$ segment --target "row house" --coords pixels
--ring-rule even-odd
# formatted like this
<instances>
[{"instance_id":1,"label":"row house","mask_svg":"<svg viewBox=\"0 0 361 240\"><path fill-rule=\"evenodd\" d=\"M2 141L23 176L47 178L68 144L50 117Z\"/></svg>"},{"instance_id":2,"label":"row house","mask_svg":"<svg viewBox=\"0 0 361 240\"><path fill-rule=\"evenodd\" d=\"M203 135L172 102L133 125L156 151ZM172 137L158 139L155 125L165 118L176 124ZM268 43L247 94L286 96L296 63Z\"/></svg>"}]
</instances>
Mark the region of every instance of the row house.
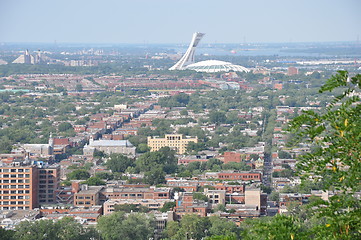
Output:
<instances>
[{"instance_id":1,"label":"row house","mask_svg":"<svg viewBox=\"0 0 361 240\"><path fill-rule=\"evenodd\" d=\"M126 126L119 128L114 131L113 134L115 135L117 134L126 136L131 135L137 135L138 131L139 128L137 127L130 127L132 126L124 127Z\"/></svg>"},{"instance_id":2,"label":"row house","mask_svg":"<svg viewBox=\"0 0 361 240\"><path fill-rule=\"evenodd\" d=\"M262 177L261 173L257 172L238 172L234 171L232 172L229 171L225 172L221 172L217 173L217 178L223 180L233 180L238 181L236 180L249 181L262 181Z\"/></svg>"},{"instance_id":3,"label":"row house","mask_svg":"<svg viewBox=\"0 0 361 240\"><path fill-rule=\"evenodd\" d=\"M188 156L180 157L178 159L178 165L187 165L192 162L201 162L205 163L210 159L205 155L192 155Z\"/></svg>"},{"instance_id":4,"label":"row house","mask_svg":"<svg viewBox=\"0 0 361 240\"><path fill-rule=\"evenodd\" d=\"M163 207L163 205L167 202L173 201L174 200L166 199L110 199L103 203L104 216L113 213L115 210L115 206L118 205L130 204L134 205L147 207L150 210L158 210Z\"/></svg>"},{"instance_id":5,"label":"row house","mask_svg":"<svg viewBox=\"0 0 361 240\"><path fill-rule=\"evenodd\" d=\"M78 222L83 225L95 225L97 221L102 215L103 211L103 207L99 205L98 206L84 207L74 207L67 209L61 209L57 208L49 209L41 209L40 211L43 217L42 219L57 220L58 220L65 217L69 217L73 218ZM46 211L46 210L50 210L51 211Z\"/></svg>"},{"instance_id":6,"label":"row house","mask_svg":"<svg viewBox=\"0 0 361 240\"><path fill-rule=\"evenodd\" d=\"M232 185L225 183L219 183L215 185L212 186L217 190L224 190L228 193L232 194L233 193L241 193L241 194L245 192L245 184L239 185Z\"/></svg>"},{"instance_id":7,"label":"row house","mask_svg":"<svg viewBox=\"0 0 361 240\"><path fill-rule=\"evenodd\" d=\"M76 133L85 132L87 129L87 125L73 125L73 128Z\"/></svg>"},{"instance_id":8,"label":"row house","mask_svg":"<svg viewBox=\"0 0 361 240\"><path fill-rule=\"evenodd\" d=\"M73 203L74 206L78 206L89 207L101 204L100 199L100 194L101 190L105 187L101 186L89 186L85 184L81 184L83 185L79 185L80 187L79 191L74 194L74 198Z\"/></svg>"},{"instance_id":9,"label":"row house","mask_svg":"<svg viewBox=\"0 0 361 240\"><path fill-rule=\"evenodd\" d=\"M138 187L139 188L129 187L108 187L104 189L103 189L101 193L102 197L102 201L109 199L113 200L116 199L123 199L121 200L130 199L136 199L140 200L151 199L156 200L163 199L167 199L167 200L171 199L171 188L145 188L147 187L142 188Z\"/></svg>"}]
</instances>

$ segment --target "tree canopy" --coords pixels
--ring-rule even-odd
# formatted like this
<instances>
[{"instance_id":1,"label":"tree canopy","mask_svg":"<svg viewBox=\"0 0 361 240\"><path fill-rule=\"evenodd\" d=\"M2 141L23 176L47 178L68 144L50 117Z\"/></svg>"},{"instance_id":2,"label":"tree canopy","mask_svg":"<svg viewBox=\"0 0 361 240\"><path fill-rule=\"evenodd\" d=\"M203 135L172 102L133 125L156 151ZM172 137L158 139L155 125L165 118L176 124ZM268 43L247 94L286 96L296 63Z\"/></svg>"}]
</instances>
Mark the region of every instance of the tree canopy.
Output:
<instances>
[{"instance_id":1,"label":"tree canopy","mask_svg":"<svg viewBox=\"0 0 361 240\"><path fill-rule=\"evenodd\" d=\"M155 222L153 216L139 213L132 213L126 216L125 212L119 211L121 212L115 212L109 215L103 216L98 220L97 228L100 232L101 236L104 240L142 240L152 238L154 234L154 226Z\"/></svg>"}]
</instances>

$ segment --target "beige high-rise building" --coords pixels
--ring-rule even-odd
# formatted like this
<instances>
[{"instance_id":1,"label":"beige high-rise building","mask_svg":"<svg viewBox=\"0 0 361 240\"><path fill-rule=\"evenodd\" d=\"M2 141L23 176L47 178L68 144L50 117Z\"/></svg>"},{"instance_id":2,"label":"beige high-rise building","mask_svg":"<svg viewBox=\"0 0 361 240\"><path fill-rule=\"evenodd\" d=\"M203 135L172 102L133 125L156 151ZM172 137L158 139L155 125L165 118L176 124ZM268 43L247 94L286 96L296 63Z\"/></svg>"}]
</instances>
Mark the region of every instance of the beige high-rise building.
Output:
<instances>
[{"instance_id":1,"label":"beige high-rise building","mask_svg":"<svg viewBox=\"0 0 361 240\"><path fill-rule=\"evenodd\" d=\"M179 134L166 134L164 138L156 137L148 137L148 145L151 149L151 151L157 151L161 148L164 147L168 147L174 150L179 154L184 154L186 151L187 146L189 142L190 142L198 143L198 138L196 137L188 137L183 138L183 135Z\"/></svg>"}]
</instances>

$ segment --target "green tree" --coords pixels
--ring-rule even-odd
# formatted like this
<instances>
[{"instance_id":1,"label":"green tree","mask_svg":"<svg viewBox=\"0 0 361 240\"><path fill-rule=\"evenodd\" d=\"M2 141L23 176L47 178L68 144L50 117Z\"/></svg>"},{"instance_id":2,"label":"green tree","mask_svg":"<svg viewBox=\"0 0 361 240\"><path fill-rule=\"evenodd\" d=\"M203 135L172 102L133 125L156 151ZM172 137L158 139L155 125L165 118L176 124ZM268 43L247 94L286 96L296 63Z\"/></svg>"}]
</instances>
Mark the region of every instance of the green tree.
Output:
<instances>
[{"instance_id":1,"label":"green tree","mask_svg":"<svg viewBox=\"0 0 361 240\"><path fill-rule=\"evenodd\" d=\"M209 218L211 226L208 230L209 232L207 233L211 236L222 236L233 237L234 239L238 239L239 233L239 229L235 223L234 222L223 219L217 216L213 216Z\"/></svg>"},{"instance_id":2,"label":"green tree","mask_svg":"<svg viewBox=\"0 0 361 240\"><path fill-rule=\"evenodd\" d=\"M324 111L306 111L301 115L295 118L290 125L290 131L296 136L295 141L309 144L314 147L313 152L304 155L299 158L297 166L298 172L303 179L313 179L317 182L321 182L324 190L328 190L332 187L340 191L328 201L316 208L315 216L326 218L326 224L312 226L315 233L318 239L323 239L322 234L328 239L354 239L361 238L361 233L360 218L361 214L360 201L353 196L354 192L359 190L361 173L361 106L360 101L361 75L359 74L350 78L347 71L339 71L336 75L327 80L326 84L321 87L320 93L331 91L342 91L339 95L334 98Z\"/></svg>"},{"instance_id":3,"label":"green tree","mask_svg":"<svg viewBox=\"0 0 361 240\"><path fill-rule=\"evenodd\" d=\"M188 116L188 111L186 109L182 109L180 112L180 114L184 116Z\"/></svg>"},{"instance_id":4,"label":"green tree","mask_svg":"<svg viewBox=\"0 0 361 240\"><path fill-rule=\"evenodd\" d=\"M300 158L297 167L303 177L318 176L317 180L323 181L327 190L331 186L344 190L350 190L355 191L360 183L361 171L361 140L361 110L360 97L354 93L360 93L361 81L361 75L357 75L349 79L347 71L340 71L337 75L330 78L319 92L331 91L339 87L345 88L342 94L334 98L324 112L306 111L291 122L290 131L297 136L296 140L309 143L317 148L314 152L304 155Z\"/></svg>"},{"instance_id":5,"label":"green tree","mask_svg":"<svg viewBox=\"0 0 361 240\"><path fill-rule=\"evenodd\" d=\"M275 216L270 218L266 217L259 219L248 219L242 224L241 229L242 227L241 235L242 239L247 240L262 240L266 239L275 240L288 240L307 239L306 234L302 229L301 223L295 218L290 216L280 215Z\"/></svg>"},{"instance_id":6,"label":"green tree","mask_svg":"<svg viewBox=\"0 0 361 240\"><path fill-rule=\"evenodd\" d=\"M167 225L165 232L168 238L177 240L190 239L195 239L199 240L205 237L207 233L210 223L208 218L204 217L203 218L194 214L189 214L184 216L183 216L180 222L178 223L171 224Z\"/></svg>"},{"instance_id":7,"label":"green tree","mask_svg":"<svg viewBox=\"0 0 361 240\"><path fill-rule=\"evenodd\" d=\"M95 176L101 179L110 180L112 180L114 178L113 174L106 172L99 172L95 174Z\"/></svg>"},{"instance_id":8,"label":"green tree","mask_svg":"<svg viewBox=\"0 0 361 240\"><path fill-rule=\"evenodd\" d=\"M58 131L60 132L64 132L68 130L73 128L71 124L67 122L62 122L64 123L60 123L58 127Z\"/></svg>"},{"instance_id":9,"label":"green tree","mask_svg":"<svg viewBox=\"0 0 361 240\"><path fill-rule=\"evenodd\" d=\"M9 139L5 138L1 138L3 139L0 139L0 153L10 153L12 149L12 143Z\"/></svg>"},{"instance_id":10,"label":"green tree","mask_svg":"<svg viewBox=\"0 0 361 240\"><path fill-rule=\"evenodd\" d=\"M106 185L106 182L102 180L101 179L101 178L94 176L95 177L91 177L87 179L87 180L83 183L88 185L91 186L95 186Z\"/></svg>"},{"instance_id":11,"label":"green tree","mask_svg":"<svg viewBox=\"0 0 361 240\"><path fill-rule=\"evenodd\" d=\"M160 210L162 212L166 212L175 207L176 206L175 202L168 202L164 203L164 204Z\"/></svg>"},{"instance_id":12,"label":"green tree","mask_svg":"<svg viewBox=\"0 0 361 240\"><path fill-rule=\"evenodd\" d=\"M151 185L155 185L163 183L165 183L165 174L162 168L160 167L154 167L149 170L150 171L145 172L144 177L144 182Z\"/></svg>"},{"instance_id":13,"label":"green tree","mask_svg":"<svg viewBox=\"0 0 361 240\"><path fill-rule=\"evenodd\" d=\"M143 143L140 143L137 147L136 149L137 153L144 153L149 151L150 149L147 144Z\"/></svg>"},{"instance_id":14,"label":"green tree","mask_svg":"<svg viewBox=\"0 0 361 240\"><path fill-rule=\"evenodd\" d=\"M109 159L108 161L107 159L106 166L113 172L125 172L125 170L129 167L135 166L134 165L134 160L133 160L122 154L112 153L114 154L110 154Z\"/></svg>"},{"instance_id":15,"label":"green tree","mask_svg":"<svg viewBox=\"0 0 361 240\"><path fill-rule=\"evenodd\" d=\"M3 228L0 228L0 240L12 240L15 233L13 230L7 230Z\"/></svg>"},{"instance_id":16,"label":"green tree","mask_svg":"<svg viewBox=\"0 0 361 240\"><path fill-rule=\"evenodd\" d=\"M74 219L69 217L66 217L54 222L51 220L44 220L36 221L32 222L24 221L17 225L15 230L14 239L27 240L35 240L40 239L46 240L50 239L55 240L86 240L95 237L97 237L97 233L91 229L84 229L81 224L77 223Z\"/></svg>"},{"instance_id":17,"label":"green tree","mask_svg":"<svg viewBox=\"0 0 361 240\"><path fill-rule=\"evenodd\" d=\"M203 194L199 192L193 192L193 198L195 199L202 200L206 202L208 201L208 197Z\"/></svg>"},{"instance_id":18,"label":"green tree","mask_svg":"<svg viewBox=\"0 0 361 240\"><path fill-rule=\"evenodd\" d=\"M279 158L282 159L289 159L293 157L287 152L283 151L279 151L278 154Z\"/></svg>"},{"instance_id":19,"label":"green tree","mask_svg":"<svg viewBox=\"0 0 361 240\"><path fill-rule=\"evenodd\" d=\"M127 216L124 212L115 212L110 215L100 217L98 221L97 228L100 232L101 237L105 240L142 240L152 238L154 234L155 223L154 219L151 215L147 215L139 213L132 213Z\"/></svg>"},{"instance_id":20,"label":"green tree","mask_svg":"<svg viewBox=\"0 0 361 240\"><path fill-rule=\"evenodd\" d=\"M218 124L225 123L227 119L225 113L220 111L213 111L209 113L209 121L212 123Z\"/></svg>"},{"instance_id":21,"label":"green tree","mask_svg":"<svg viewBox=\"0 0 361 240\"><path fill-rule=\"evenodd\" d=\"M149 208L146 207L141 205L133 204L119 204L114 206L115 211L122 211L127 213L136 212L140 212L145 213L149 212Z\"/></svg>"},{"instance_id":22,"label":"green tree","mask_svg":"<svg viewBox=\"0 0 361 240\"><path fill-rule=\"evenodd\" d=\"M152 152L148 152L139 157L136 161L136 166L139 171L145 172L150 171L154 169L162 168L164 172L170 174L175 172L177 168L177 159L175 156L175 151L170 149L169 147L163 147L158 151Z\"/></svg>"},{"instance_id":23,"label":"green tree","mask_svg":"<svg viewBox=\"0 0 361 240\"><path fill-rule=\"evenodd\" d=\"M82 84L78 84L75 86L75 90L78 92L79 92L83 91L83 87Z\"/></svg>"},{"instance_id":24,"label":"green tree","mask_svg":"<svg viewBox=\"0 0 361 240\"><path fill-rule=\"evenodd\" d=\"M90 173L87 171L82 169L78 169L74 171L68 174L67 173L67 178L70 180L86 180L90 177Z\"/></svg>"}]
</instances>

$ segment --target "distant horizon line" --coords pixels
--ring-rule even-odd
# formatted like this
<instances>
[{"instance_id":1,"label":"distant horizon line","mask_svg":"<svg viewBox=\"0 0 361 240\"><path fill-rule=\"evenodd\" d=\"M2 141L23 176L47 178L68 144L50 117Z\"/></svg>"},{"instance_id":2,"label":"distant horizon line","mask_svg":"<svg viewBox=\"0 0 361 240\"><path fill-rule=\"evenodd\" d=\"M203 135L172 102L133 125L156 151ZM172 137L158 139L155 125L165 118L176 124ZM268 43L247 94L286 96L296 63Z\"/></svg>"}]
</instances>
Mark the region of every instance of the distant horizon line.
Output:
<instances>
[{"instance_id":1,"label":"distant horizon line","mask_svg":"<svg viewBox=\"0 0 361 240\"><path fill-rule=\"evenodd\" d=\"M38 45L36 44L57 45L70 44L97 45L188 45L189 43L190 42L166 43L153 43L145 42L129 43L123 42L125 43L99 42L100 43L94 42L60 42L56 41L52 42L8 42L0 41L0 46L3 46L9 44L16 45L27 44ZM343 40L341 41L303 41L297 42L293 41L283 42L231 42L204 42L198 45L201 45L199 46L206 45L214 45L227 44L231 45L232 44L237 45L264 44L308 44L337 43L341 43L360 44L361 43L356 40Z\"/></svg>"}]
</instances>

